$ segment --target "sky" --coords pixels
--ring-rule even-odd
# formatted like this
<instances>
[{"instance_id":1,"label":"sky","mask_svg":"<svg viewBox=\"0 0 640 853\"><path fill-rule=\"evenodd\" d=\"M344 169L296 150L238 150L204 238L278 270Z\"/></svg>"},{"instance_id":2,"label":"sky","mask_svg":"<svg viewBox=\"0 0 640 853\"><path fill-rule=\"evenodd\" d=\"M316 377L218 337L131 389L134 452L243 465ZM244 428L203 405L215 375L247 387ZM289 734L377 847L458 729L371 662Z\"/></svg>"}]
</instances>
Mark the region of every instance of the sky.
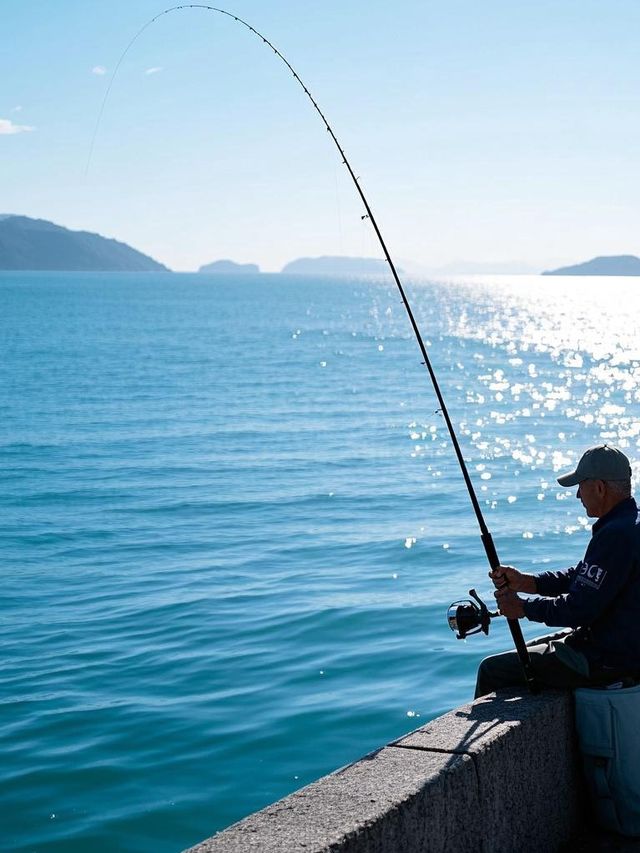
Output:
<instances>
[{"instance_id":1,"label":"sky","mask_svg":"<svg viewBox=\"0 0 640 853\"><path fill-rule=\"evenodd\" d=\"M604 255L639 254L640 62L637 49L640 13L638 0L540 0L533 2L459 0L353 1L230 0L227 8L265 34L287 57L323 109L361 182L393 258L406 268L426 271L466 267L498 271L535 271ZM112 78L121 53L147 21L171 5L165 0L0 0L2 40L0 55L0 213L21 214L119 239L177 270L190 270L223 257L275 272L295 257L327 255L382 256L357 194L322 123L289 71L258 38L223 14L186 8L163 16L139 36ZM86 171L96 122L109 84L110 91Z\"/></svg>"}]
</instances>

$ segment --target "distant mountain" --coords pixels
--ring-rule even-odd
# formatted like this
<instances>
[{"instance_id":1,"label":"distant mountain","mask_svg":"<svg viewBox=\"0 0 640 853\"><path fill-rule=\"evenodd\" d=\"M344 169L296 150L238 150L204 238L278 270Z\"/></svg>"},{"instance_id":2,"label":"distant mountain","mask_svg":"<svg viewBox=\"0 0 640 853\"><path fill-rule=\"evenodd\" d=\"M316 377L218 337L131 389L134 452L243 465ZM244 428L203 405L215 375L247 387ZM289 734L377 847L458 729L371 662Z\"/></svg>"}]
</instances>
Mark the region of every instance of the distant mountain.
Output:
<instances>
[{"instance_id":1,"label":"distant mountain","mask_svg":"<svg viewBox=\"0 0 640 853\"><path fill-rule=\"evenodd\" d=\"M621 276L640 276L640 258L632 255L624 255L620 256L599 256L587 262L571 266L564 267L541 273L545 275L598 275Z\"/></svg>"},{"instance_id":2,"label":"distant mountain","mask_svg":"<svg viewBox=\"0 0 640 853\"><path fill-rule=\"evenodd\" d=\"M92 271L120 271L127 272L150 271L168 271L165 266L125 244L90 232L72 231L48 221L13 215L0 215L0 270Z\"/></svg>"},{"instance_id":3,"label":"distant mountain","mask_svg":"<svg viewBox=\"0 0 640 853\"><path fill-rule=\"evenodd\" d=\"M259 266L254 264L239 264L229 260L220 260L201 266L198 271L199 273L218 274L260 274Z\"/></svg>"},{"instance_id":4,"label":"distant mountain","mask_svg":"<svg viewBox=\"0 0 640 853\"><path fill-rule=\"evenodd\" d=\"M285 274L350 276L355 275L390 275L390 270L386 261L372 258L339 256L324 256L316 258L299 258L285 265L281 272ZM397 269L400 274L403 270Z\"/></svg>"}]
</instances>

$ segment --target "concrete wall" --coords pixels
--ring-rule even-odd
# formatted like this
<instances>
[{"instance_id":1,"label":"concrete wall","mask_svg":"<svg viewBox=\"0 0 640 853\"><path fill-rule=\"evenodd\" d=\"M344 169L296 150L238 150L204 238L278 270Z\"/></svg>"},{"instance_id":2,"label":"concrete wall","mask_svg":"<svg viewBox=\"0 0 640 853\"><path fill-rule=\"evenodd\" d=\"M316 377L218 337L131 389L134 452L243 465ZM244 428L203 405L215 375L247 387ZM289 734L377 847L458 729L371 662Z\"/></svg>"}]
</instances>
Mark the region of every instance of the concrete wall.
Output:
<instances>
[{"instance_id":1,"label":"concrete wall","mask_svg":"<svg viewBox=\"0 0 640 853\"><path fill-rule=\"evenodd\" d=\"M188 853L425 853L429 851L464 853L548 853L564 846L579 826L582 795L573 727L572 697L566 692L547 691L537 697L506 692L485 697L438 718L386 747L296 792L196 846Z\"/></svg>"}]
</instances>

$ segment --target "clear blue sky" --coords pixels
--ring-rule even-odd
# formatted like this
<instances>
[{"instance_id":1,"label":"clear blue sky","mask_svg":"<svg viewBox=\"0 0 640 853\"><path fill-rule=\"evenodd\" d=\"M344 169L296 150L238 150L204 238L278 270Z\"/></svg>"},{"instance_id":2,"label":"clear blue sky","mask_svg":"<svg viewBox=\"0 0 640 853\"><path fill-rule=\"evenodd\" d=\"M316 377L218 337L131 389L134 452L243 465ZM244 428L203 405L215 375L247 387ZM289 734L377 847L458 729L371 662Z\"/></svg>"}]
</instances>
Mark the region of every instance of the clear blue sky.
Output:
<instances>
[{"instance_id":1,"label":"clear blue sky","mask_svg":"<svg viewBox=\"0 0 640 853\"><path fill-rule=\"evenodd\" d=\"M586 259L598 254L640 253L639 201L640 77L637 37L640 27L638 0L471 1L347 2L295 3L290 0L231 0L228 8L264 32L289 59L315 95L350 157L394 256L432 268L462 260L489 262L519 261L537 267ZM0 213L20 213L122 239L176 269L191 269L219 257L257 263L269 271L300 255L379 254L349 180L316 114L284 67L250 32L220 15L191 9L165 16L145 32L127 56L113 85L86 179L83 172L102 98L119 55L146 20L171 5L165 0L2 0L2 51L0 55Z\"/></svg>"}]
</instances>

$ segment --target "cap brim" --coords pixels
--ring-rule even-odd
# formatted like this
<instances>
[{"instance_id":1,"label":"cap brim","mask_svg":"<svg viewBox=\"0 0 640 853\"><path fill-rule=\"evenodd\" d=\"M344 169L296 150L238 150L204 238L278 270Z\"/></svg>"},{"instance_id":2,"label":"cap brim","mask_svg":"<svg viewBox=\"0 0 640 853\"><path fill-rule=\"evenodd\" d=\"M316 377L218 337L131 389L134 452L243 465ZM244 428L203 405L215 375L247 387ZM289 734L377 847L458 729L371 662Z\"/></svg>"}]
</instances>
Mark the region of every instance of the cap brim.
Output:
<instances>
[{"instance_id":1,"label":"cap brim","mask_svg":"<svg viewBox=\"0 0 640 853\"><path fill-rule=\"evenodd\" d=\"M564 487L569 487L577 485L580 481L576 471L572 471L557 478L557 482Z\"/></svg>"}]
</instances>

